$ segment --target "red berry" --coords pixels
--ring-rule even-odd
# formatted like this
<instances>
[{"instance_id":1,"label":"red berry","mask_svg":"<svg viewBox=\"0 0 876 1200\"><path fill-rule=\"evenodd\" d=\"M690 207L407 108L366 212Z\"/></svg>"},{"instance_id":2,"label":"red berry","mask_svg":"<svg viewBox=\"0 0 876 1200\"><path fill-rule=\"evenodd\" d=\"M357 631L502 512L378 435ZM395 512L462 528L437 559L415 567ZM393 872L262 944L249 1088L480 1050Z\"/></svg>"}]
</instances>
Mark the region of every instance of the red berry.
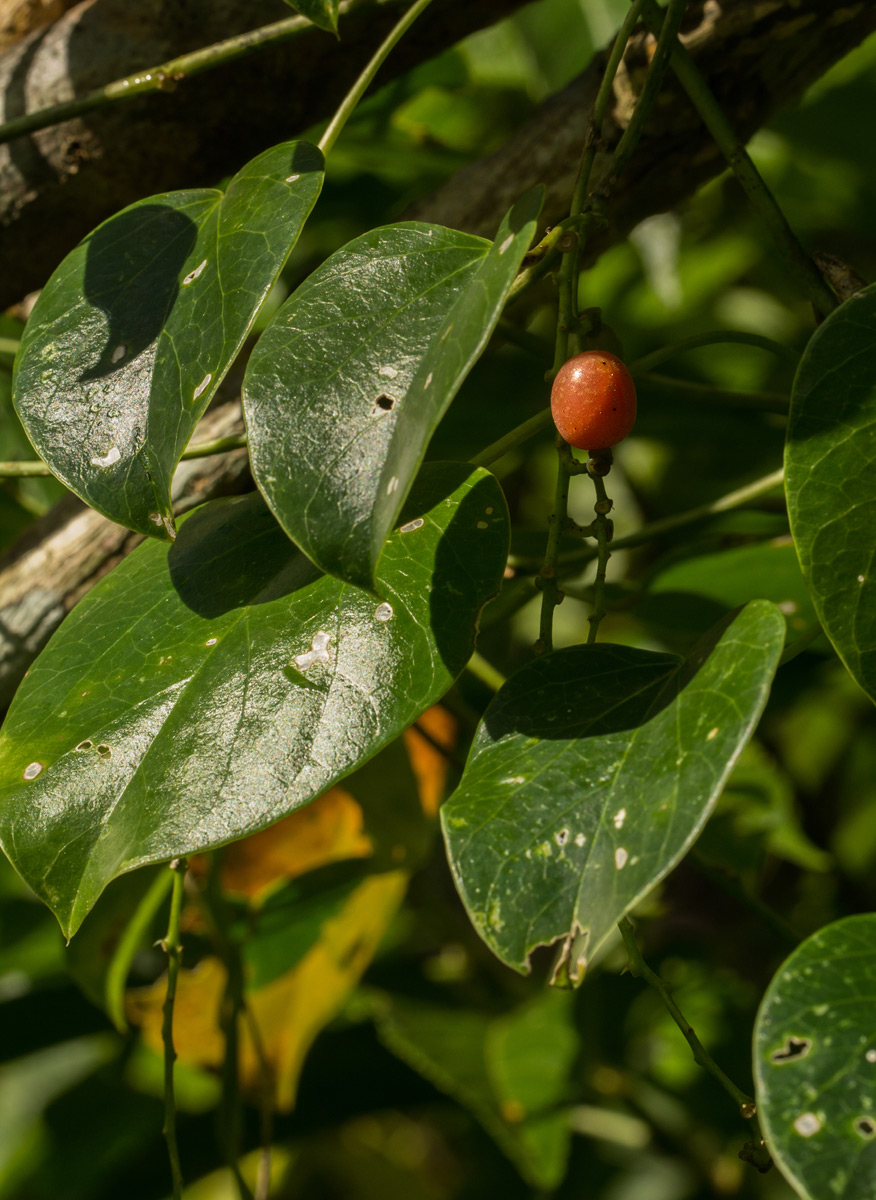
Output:
<instances>
[{"instance_id":1,"label":"red berry","mask_svg":"<svg viewBox=\"0 0 876 1200\"><path fill-rule=\"evenodd\" d=\"M607 351L594 350L581 353L568 360L560 369L554 380L551 395L552 415L558 431L570 446L591 451L613 447L630 433L636 418L636 392L632 377L622 361Z\"/></svg>"}]
</instances>

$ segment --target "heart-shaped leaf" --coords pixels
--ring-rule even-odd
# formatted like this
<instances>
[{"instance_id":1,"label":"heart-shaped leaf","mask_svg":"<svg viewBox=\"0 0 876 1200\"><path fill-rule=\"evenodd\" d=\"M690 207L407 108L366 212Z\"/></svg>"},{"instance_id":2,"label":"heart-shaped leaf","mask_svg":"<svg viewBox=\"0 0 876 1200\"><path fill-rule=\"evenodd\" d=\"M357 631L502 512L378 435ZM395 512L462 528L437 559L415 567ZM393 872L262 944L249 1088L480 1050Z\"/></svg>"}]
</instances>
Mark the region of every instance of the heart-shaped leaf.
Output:
<instances>
[{"instance_id":1,"label":"heart-shaped leaf","mask_svg":"<svg viewBox=\"0 0 876 1200\"><path fill-rule=\"evenodd\" d=\"M285 0L290 6L319 27L331 32L337 33L338 24L339 0Z\"/></svg>"},{"instance_id":2,"label":"heart-shaped leaf","mask_svg":"<svg viewBox=\"0 0 876 1200\"><path fill-rule=\"evenodd\" d=\"M876 398L876 285L847 300L817 329L801 360L793 388L785 461L789 518L803 573L821 623L842 660L859 684L876 701Z\"/></svg>"},{"instance_id":3,"label":"heart-shaped leaf","mask_svg":"<svg viewBox=\"0 0 876 1200\"><path fill-rule=\"evenodd\" d=\"M0 737L0 842L21 874L54 911L69 936L110 879L127 870L227 842L264 827L312 799L387 743L442 695L471 654L479 609L498 588L507 553L508 517L501 491L491 474L459 464L436 464L423 473L400 530L389 541L378 584L381 599L320 573L288 540L258 496L211 503L186 519L173 548L146 542L82 600L52 639L16 695Z\"/></svg>"},{"instance_id":4,"label":"heart-shaped leaf","mask_svg":"<svg viewBox=\"0 0 876 1200\"><path fill-rule=\"evenodd\" d=\"M537 946L565 939L563 966L576 945L567 973L574 982L624 914L679 861L699 833L732 765L753 730L764 705L784 640L784 619L772 603L756 600L712 630L686 659L626 647L595 644L564 649L531 662L512 677L489 706L476 735L460 785L442 809L442 823L454 877L475 928L499 958L519 971L528 971L528 957Z\"/></svg>"},{"instance_id":5,"label":"heart-shaped leaf","mask_svg":"<svg viewBox=\"0 0 876 1200\"><path fill-rule=\"evenodd\" d=\"M876 913L847 917L817 932L796 949L777 972L762 1001L755 1028L754 1061L759 1117L769 1150L786 1177L805 1200L871 1200L876 1193L876 1033L873 1016L876 1011Z\"/></svg>"},{"instance_id":6,"label":"heart-shaped leaf","mask_svg":"<svg viewBox=\"0 0 876 1200\"><path fill-rule=\"evenodd\" d=\"M323 154L305 142L275 146L245 165L226 189L173 192L140 201L100 225L59 266L42 292L25 329L14 377L14 403L33 445L61 480L95 509L141 533L167 539L175 531L169 485L180 454L242 344L260 306L284 264L318 196L323 178Z\"/></svg>"},{"instance_id":7,"label":"heart-shaped leaf","mask_svg":"<svg viewBox=\"0 0 876 1200\"><path fill-rule=\"evenodd\" d=\"M405 224L375 230L338 251L294 293L261 337L248 365L243 392L253 474L272 510L292 538L323 569L360 586L373 587L377 562L434 430L492 332L534 231L542 194L540 187L526 194L505 217L492 247L481 239L436 226Z\"/></svg>"}]
</instances>

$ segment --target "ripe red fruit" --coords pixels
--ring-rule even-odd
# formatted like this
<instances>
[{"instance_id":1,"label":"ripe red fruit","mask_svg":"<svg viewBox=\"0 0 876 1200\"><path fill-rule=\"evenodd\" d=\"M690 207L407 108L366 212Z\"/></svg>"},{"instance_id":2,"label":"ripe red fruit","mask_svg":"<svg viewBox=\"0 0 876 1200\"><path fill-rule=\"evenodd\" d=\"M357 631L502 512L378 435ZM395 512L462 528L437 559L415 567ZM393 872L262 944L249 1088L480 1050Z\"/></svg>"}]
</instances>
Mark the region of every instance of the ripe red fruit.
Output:
<instances>
[{"instance_id":1,"label":"ripe red fruit","mask_svg":"<svg viewBox=\"0 0 876 1200\"><path fill-rule=\"evenodd\" d=\"M554 380L551 395L552 416L559 433L571 446L591 451L613 447L629 434L635 422L637 405L635 387L629 371L621 360L607 351L594 350L581 353L568 360L560 369Z\"/></svg>"}]
</instances>

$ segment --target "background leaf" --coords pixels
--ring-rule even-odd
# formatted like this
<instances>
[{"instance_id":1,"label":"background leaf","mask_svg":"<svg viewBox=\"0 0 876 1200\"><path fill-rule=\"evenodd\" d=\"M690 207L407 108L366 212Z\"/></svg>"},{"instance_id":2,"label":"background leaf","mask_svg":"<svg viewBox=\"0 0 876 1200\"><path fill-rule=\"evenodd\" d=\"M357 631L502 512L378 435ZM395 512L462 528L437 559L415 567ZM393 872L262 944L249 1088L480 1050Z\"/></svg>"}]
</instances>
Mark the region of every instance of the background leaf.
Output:
<instances>
[{"instance_id":1,"label":"background leaf","mask_svg":"<svg viewBox=\"0 0 876 1200\"><path fill-rule=\"evenodd\" d=\"M578 934L587 934L586 947L578 941L569 974L576 979L625 913L678 862L701 829L729 771L763 709L784 639L784 621L772 603L755 601L711 632L687 660L615 645L571 646L525 665L498 693L479 726L461 783L442 809L442 824L454 877L474 926L493 951L510 966L525 972L532 949L564 938L567 957Z\"/></svg>"},{"instance_id":2,"label":"background leaf","mask_svg":"<svg viewBox=\"0 0 876 1200\"><path fill-rule=\"evenodd\" d=\"M785 459L789 519L804 575L822 625L850 672L871 697L876 700L876 574L873 569L876 523L876 287L871 287L849 299L820 326L806 348L794 383Z\"/></svg>"},{"instance_id":3,"label":"background leaf","mask_svg":"<svg viewBox=\"0 0 876 1200\"><path fill-rule=\"evenodd\" d=\"M99 226L61 264L42 291L23 336L14 374L14 403L35 448L64 483L101 513L142 533L166 539L174 532L169 483L181 452L236 355L262 303L285 262L320 192L324 162L319 150L302 141L277 145L250 161L231 181L225 193L208 189L174 192L137 202Z\"/></svg>"},{"instance_id":4,"label":"background leaf","mask_svg":"<svg viewBox=\"0 0 876 1200\"><path fill-rule=\"evenodd\" d=\"M776 974L763 998L755 1027L754 1058L759 1117L771 1153L800 1196L810 1200L869 1200L876 1192L876 1047L873 1014L876 1009L876 914L860 914L840 920L815 933L792 953Z\"/></svg>"},{"instance_id":5,"label":"background leaf","mask_svg":"<svg viewBox=\"0 0 876 1200\"><path fill-rule=\"evenodd\" d=\"M338 23L339 0L285 0L291 7L310 20L319 27L328 31L337 33Z\"/></svg>"},{"instance_id":6,"label":"background leaf","mask_svg":"<svg viewBox=\"0 0 876 1200\"><path fill-rule=\"evenodd\" d=\"M305 552L324 569L361 586L372 587L377 562L435 428L492 333L535 228L543 191L536 189L519 200L504 219L492 248L480 239L439 227L408 224L373 231L337 252L294 293L259 340L247 370L243 392L253 474L278 520Z\"/></svg>"},{"instance_id":7,"label":"background leaf","mask_svg":"<svg viewBox=\"0 0 876 1200\"><path fill-rule=\"evenodd\" d=\"M373 1002L379 1036L389 1048L442 1091L450 1095L471 1112L528 1181L537 1187L553 1189L562 1181L569 1152L571 1130L566 1099L570 1066L579 1043L572 1021L571 997L565 992L544 992L529 1004L501 1017L474 1010L416 1001L400 996L379 996Z\"/></svg>"},{"instance_id":8,"label":"background leaf","mask_svg":"<svg viewBox=\"0 0 876 1200\"><path fill-rule=\"evenodd\" d=\"M392 537L379 580L381 599L322 575L293 547L257 495L209 504L187 518L172 549L151 542L139 548L81 602L49 643L16 696L0 737L0 836L8 856L71 934L110 878L141 864L192 853L263 828L315 797L391 740L445 692L472 652L477 613L499 586L507 552L508 519L501 491L492 475L460 464L429 466L406 514L408 530Z\"/></svg>"}]
</instances>

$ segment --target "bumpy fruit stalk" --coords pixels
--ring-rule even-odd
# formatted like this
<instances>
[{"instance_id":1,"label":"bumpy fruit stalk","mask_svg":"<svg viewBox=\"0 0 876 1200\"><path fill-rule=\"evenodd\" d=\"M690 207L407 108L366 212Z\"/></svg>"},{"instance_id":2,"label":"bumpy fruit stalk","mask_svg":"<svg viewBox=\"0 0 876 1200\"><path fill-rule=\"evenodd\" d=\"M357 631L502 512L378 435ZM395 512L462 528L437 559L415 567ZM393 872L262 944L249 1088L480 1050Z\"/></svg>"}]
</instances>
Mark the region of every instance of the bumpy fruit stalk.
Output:
<instances>
[{"instance_id":1,"label":"bumpy fruit stalk","mask_svg":"<svg viewBox=\"0 0 876 1200\"><path fill-rule=\"evenodd\" d=\"M629 434L635 422L637 408L635 387L629 371L621 360L607 351L595 350L581 353L568 360L559 370L554 380L551 395L552 414L557 429L566 442L573 447L590 451L607 449L617 444Z\"/></svg>"}]
</instances>

